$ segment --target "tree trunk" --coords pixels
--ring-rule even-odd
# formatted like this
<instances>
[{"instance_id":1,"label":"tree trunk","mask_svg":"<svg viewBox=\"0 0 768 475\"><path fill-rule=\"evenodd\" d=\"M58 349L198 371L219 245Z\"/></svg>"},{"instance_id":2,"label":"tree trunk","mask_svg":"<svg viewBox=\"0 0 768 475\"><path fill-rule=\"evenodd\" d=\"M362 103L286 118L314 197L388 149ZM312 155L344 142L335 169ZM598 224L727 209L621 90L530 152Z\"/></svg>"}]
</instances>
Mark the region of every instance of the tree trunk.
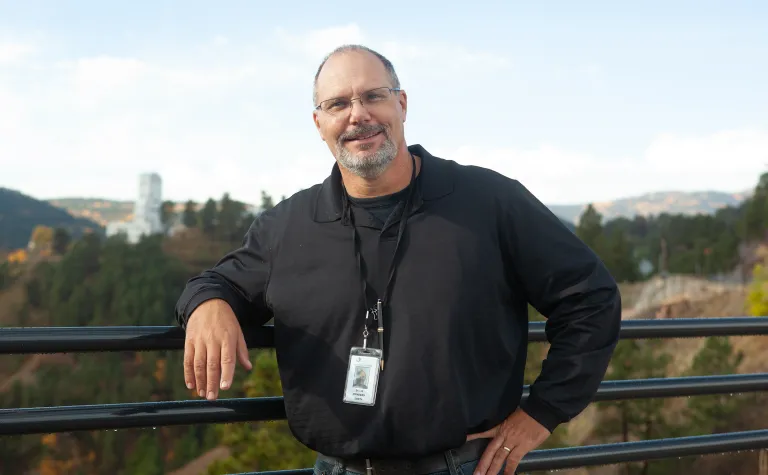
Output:
<instances>
[{"instance_id":1,"label":"tree trunk","mask_svg":"<svg viewBox=\"0 0 768 475\"><path fill-rule=\"evenodd\" d=\"M621 412L622 422L622 438L623 442L629 442L629 425L627 413L627 407L623 403ZM627 462L624 466L624 471L625 475L631 475L630 464Z\"/></svg>"},{"instance_id":2,"label":"tree trunk","mask_svg":"<svg viewBox=\"0 0 768 475\"><path fill-rule=\"evenodd\" d=\"M649 419L646 422L645 440L650 440L652 435L653 421ZM649 471L649 461L644 461L643 464L642 475L648 475Z\"/></svg>"}]
</instances>

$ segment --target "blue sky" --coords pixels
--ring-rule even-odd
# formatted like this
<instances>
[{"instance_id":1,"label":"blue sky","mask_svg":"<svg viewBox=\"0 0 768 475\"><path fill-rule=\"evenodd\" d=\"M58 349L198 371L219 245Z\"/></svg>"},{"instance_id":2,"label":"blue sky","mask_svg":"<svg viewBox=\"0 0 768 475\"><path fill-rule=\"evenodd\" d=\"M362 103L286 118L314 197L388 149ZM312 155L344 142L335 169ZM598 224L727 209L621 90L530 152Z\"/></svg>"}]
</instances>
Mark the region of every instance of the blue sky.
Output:
<instances>
[{"instance_id":1,"label":"blue sky","mask_svg":"<svg viewBox=\"0 0 768 475\"><path fill-rule=\"evenodd\" d=\"M218 2L102 2L0 1L0 184L42 198L80 195L130 200L136 193L138 173L154 170L163 176L165 198L202 200L229 191L235 198L256 203L261 190L285 196L322 180L334 162L311 122L311 82L317 64L327 51L344 42L363 42L391 58L410 99L405 138L445 158L493 168L524 183L541 199L550 204L608 200L652 191L705 190L741 191L752 187L768 163L768 2L476 2L394 2L359 4L344 2Z\"/></svg>"}]
</instances>

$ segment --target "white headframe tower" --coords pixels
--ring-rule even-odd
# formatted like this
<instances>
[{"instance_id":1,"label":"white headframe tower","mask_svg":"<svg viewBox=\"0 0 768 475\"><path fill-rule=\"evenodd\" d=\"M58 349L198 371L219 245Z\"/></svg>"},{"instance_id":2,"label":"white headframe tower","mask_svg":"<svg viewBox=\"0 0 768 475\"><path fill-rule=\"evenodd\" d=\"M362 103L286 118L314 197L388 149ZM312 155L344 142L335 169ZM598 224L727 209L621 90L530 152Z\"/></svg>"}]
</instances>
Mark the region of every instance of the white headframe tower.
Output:
<instances>
[{"instance_id":1,"label":"white headframe tower","mask_svg":"<svg viewBox=\"0 0 768 475\"><path fill-rule=\"evenodd\" d=\"M162 192L162 178L156 173L148 173L140 175L139 180L139 191L136 203L134 209L134 220L137 224L141 223L146 230L148 235L162 232L163 228L161 220Z\"/></svg>"},{"instance_id":2,"label":"white headframe tower","mask_svg":"<svg viewBox=\"0 0 768 475\"><path fill-rule=\"evenodd\" d=\"M161 219L162 195L162 180L158 173L146 173L139 176L138 196L135 203L133 220L129 222L116 222L108 223L106 231L107 235L125 234L129 242L136 243L144 236L163 233L164 229Z\"/></svg>"}]
</instances>

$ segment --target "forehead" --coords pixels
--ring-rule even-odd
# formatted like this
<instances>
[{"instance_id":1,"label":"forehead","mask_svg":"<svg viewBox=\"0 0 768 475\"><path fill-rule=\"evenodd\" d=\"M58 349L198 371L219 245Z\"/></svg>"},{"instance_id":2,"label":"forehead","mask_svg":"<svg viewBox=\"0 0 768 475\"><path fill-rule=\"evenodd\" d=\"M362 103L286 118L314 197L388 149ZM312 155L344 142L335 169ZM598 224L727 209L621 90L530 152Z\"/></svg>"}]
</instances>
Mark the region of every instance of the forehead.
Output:
<instances>
[{"instance_id":1,"label":"forehead","mask_svg":"<svg viewBox=\"0 0 768 475\"><path fill-rule=\"evenodd\" d=\"M327 60L320 73L317 80L317 91L319 100L346 94L359 93L372 88L384 86L392 86L389 75L383 63L374 55L365 51L349 51L335 54Z\"/></svg>"}]
</instances>

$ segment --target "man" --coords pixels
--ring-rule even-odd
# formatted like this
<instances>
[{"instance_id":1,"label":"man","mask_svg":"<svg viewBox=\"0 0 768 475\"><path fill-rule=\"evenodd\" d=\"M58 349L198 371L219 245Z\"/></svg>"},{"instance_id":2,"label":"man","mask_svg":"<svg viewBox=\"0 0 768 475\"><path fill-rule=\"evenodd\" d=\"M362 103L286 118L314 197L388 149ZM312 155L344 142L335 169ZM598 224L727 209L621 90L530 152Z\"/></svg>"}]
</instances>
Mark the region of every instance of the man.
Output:
<instances>
[{"instance_id":1,"label":"man","mask_svg":"<svg viewBox=\"0 0 768 475\"><path fill-rule=\"evenodd\" d=\"M274 317L275 341L288 422L297 439L319 453L316 473L354 472L475 474L513 473L522 457L541 444L556 426L573 418L590 402L603 377L618 338L621 303L616 284L599 259L519 182L484 168L460 165L432 155L421 145L406 145L404 130L408 99L389 60L362 46L345 46L329 54L315 76L313 120L336 161L326 181L300 192L257 217L239 249L224 256L217 265L189 281L177 305L177 320L186 330L184 369L186 384L211 400L231 385L236 359L251 369L241 326L258 327ZM548 318L546 330L551 347L541 373L521 403L527 346L528 302ZM366 376L365 389L354 383L360 369Z\"/></svg>"}]
</instances>

